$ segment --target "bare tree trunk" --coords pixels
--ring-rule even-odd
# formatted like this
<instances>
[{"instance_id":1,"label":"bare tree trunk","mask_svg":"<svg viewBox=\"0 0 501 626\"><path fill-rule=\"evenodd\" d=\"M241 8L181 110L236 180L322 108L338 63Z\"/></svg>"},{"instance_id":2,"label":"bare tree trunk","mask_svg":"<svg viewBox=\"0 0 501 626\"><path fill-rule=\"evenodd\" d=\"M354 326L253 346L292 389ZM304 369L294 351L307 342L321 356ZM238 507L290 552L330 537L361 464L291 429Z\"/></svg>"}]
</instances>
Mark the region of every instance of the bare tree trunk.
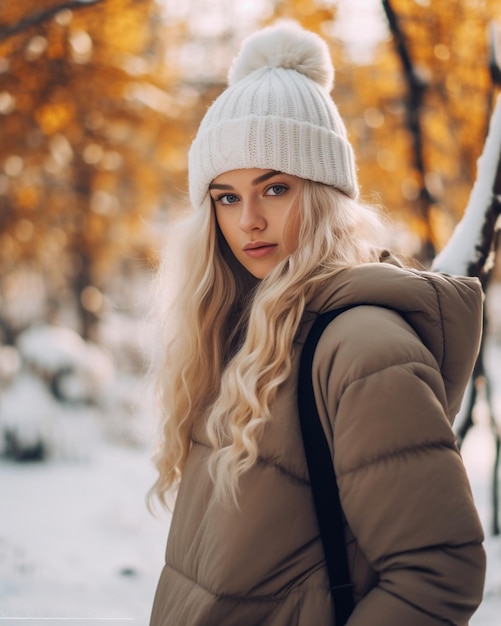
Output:
<instances>
[{"instance_id":1,"label":"bare tree trunk","mask_svg":"<svg viewBox=\"0 0 501 626\"><path fill-rule=\"evenodd\" d=\"M445 247L435 259L432 265L433 270L479 277L485 293L488 288L500 239L501 224L501 97L500 95L490 121L489 131L482 154L478 161L477 177L464 214ZM485 331L488 321L484 315L484 331L479 353L466 399L467 407L457 430L459 447L461 446L467 434L474 425L473 412L482 391L488 408L489 423L495 446L495 454L491 487L492 500L491 527L493 535L500 535L499 506L499 468L501 457L501 429L497 422L493 407L490 376L484 365Z\"/></svg>"},{"instance_id":2,"label":"bare tree trunk","mask_svg":"<svg viewBox=\"0 0 501 626\"><path fill-rule=\"evenodd\" d=\"M472 189L464 214L444 248L434 259L432 269L445 272L480 277L485 289L491 271L496 250L501 210L501 95L492 115L488 134L482 154L478 160L477 177Z\"/></svg>"},{"instance_id":3,"label":"bare tree trunk","mask_svg":"<svg viewBox=\"0 0 501 626\"><path fill-rule=\"evenodd\" d=\"M426 166L424 161L423 140L423 134L421 122L421 113L424 95L427 86L414 67L403 31L400 27L398 18L389 0L382 0L382 5L389 23L390 30L393 36L407 85L408 94L407 117L407 125L412 137L414 162L414 167L419 176L420 188L418 198L418 207L425 229L425 238L421 254L425 263L433 259L435 251L431 229L429 212L433 199L425 183Z\"/></svg>"}]
</instances>

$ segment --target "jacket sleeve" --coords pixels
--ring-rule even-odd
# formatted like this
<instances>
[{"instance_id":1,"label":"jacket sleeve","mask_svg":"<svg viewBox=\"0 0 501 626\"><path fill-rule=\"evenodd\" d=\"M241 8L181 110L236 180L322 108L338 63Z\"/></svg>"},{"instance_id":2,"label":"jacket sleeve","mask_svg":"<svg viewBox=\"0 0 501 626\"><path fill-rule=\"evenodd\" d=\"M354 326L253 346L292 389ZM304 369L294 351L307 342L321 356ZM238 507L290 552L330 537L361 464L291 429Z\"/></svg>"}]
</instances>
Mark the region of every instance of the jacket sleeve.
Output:
<instances>
[{"instance_id":1,"label":"jacket sleeve","mask_svg":"<svg viewBox=\"0 0 501 626\"><path fill-rule=\"evenodd\" d=\"M352 571L356 594L363 595L347 626L437 626L441 624L465 625L481 601L485 569L485 555L482 547L483 533L473 501L469 482L448 421L443 381L434 359L405 322L395 322L396 314L386 312L366 330L358 331L353 341L359 348L348 361L341 345L335 360L326 340L319 356L320 370L318 385L324 388L325 416L331 430L334 462L343 510L358 547L377 575L379 581L368 593L357 588L357 571Z\"/></svg>"}]
</instances>

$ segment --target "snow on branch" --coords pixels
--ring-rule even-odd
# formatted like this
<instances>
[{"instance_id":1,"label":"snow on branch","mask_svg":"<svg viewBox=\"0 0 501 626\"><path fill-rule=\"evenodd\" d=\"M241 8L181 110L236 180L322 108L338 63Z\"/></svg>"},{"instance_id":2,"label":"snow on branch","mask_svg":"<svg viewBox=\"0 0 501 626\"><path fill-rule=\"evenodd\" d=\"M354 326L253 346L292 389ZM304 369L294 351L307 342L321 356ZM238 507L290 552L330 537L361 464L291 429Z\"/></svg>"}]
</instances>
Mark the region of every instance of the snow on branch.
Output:
<instances>
[{"instance_id":1,"label":"snow on branch","mask_svg":"<svg viewBox=\"0 0 501 626\"><path fill-rule=\"evenodd\" d=\"M444 248L435 258L432 265L433 270L459 275L481 276L486 270L486 265L492 252L495 239L496 224L501 213L501 96L499 96L490 123L488 134L481 157L477 160L477 176L464 214Z\"/></svg>"}]
</instances>

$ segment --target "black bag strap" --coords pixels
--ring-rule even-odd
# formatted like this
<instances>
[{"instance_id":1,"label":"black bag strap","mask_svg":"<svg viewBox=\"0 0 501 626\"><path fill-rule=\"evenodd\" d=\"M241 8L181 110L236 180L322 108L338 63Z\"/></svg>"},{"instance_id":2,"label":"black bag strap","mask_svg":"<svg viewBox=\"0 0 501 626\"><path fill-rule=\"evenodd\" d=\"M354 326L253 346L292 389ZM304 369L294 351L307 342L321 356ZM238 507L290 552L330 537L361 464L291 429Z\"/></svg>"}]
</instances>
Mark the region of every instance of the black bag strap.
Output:
<instances>
[{"instance_id":1,"label":"black bag strap","mask_svg":"<svg viewBox=\"0 0 501 626\"><path fill-rule=\"evenodd\" d=\"M349 572L344 530L344 522L332 457L317 409L312 380L312 368L314 355L317 344L327 325L340 314L355 305L351 305L332 310L318 316L309 332L302 350L299 369L298 388L298 403L302 435L319 528L333 597L336 617L336 626L341 626L345 624L354 608L352 585Z\"/></svg>"}]
</instances>

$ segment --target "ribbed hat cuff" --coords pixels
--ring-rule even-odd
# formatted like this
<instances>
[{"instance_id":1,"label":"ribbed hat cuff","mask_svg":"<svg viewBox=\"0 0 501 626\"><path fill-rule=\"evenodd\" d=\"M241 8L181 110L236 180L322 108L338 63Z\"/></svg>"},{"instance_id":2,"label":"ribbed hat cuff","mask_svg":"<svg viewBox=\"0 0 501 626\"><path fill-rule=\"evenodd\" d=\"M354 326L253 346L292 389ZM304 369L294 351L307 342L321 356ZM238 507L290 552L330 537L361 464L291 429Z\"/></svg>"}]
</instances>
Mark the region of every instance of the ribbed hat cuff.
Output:
<instances>
[{"instance_id":1,"label":"ribbed hat cuff","mask_svg":"<svg viewBox=\"0 0 501 626\"><path fill-rule=\"evenodd\" d=\"M213 124L206 130L202 126L189 152L189 168L190 176L189 187L191 201L196 208L202 205L212 180L222 173L233 170L250 168L271 169L338 188L352 198L358 198L358 187L355 161L352 148L346 138L326 128L288 118L268 116L247 116L243 118L224 121L219 124Z\"/></svg>"}]
</instances>

